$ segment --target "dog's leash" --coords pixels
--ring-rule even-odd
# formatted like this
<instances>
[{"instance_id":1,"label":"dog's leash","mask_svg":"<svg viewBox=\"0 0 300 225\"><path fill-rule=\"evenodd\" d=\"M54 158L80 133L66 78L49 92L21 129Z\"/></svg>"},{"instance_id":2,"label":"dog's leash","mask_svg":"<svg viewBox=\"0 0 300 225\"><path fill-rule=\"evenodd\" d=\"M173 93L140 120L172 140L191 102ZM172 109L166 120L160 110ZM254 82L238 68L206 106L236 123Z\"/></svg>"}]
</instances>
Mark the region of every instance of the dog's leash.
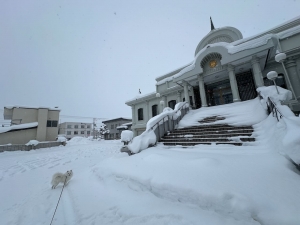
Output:
<instances>
[{"instance_id":1,"label":"dog's leash","mask_svg":"<svg viewBox=\"0 0 300 225\"><path fill-rule=\"evenodd\" d=\"M66 183L67 176L66 176L62 190L57 204L56 207L55 211L52 218L50 225L52 224L56 211L61 198L62 193Z\"/></svg>"}]
</instances>

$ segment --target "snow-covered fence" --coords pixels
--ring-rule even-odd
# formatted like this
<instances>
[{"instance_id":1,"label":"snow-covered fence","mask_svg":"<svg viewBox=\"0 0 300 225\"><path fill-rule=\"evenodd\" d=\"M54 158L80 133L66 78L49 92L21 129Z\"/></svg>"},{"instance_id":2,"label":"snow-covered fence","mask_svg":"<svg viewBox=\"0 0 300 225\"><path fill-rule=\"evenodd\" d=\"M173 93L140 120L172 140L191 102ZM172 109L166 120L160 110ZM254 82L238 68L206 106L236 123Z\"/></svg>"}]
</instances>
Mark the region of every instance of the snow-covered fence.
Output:
<instances>
[{"instance_id":1,"label":"snow-covered fence","mask_svg":"<svg viewBox=\"0 0 300 225\"><path fill-rule=\"evenodd\" d=\"M54 147L62 145L66 145L65 144L64 142L60 142L54 141L56 142L39 142L38 144L34 145L17 144L7 145L1 145L0 148L0 152L9 151L29 151L34 149L47 148Z\"/></svg>"},{"instance_id":2,"label":"snow-covered fence","mask_svg":"<svg viewBox=\"0 0 300 225\"><path fill-rule=\"evenodd\" d=\"M150 119L147 123L146 130L140 135L135 137L128 145L128 150L132 153L137 153L149 147L154 145L166 134L173 131L177 126L179 122L182 118L189 110L189 104L186 102L180 102L175 105L174 110L168 107L165 108L163 112L156 116Z\"/></svg>"}]
</instances>

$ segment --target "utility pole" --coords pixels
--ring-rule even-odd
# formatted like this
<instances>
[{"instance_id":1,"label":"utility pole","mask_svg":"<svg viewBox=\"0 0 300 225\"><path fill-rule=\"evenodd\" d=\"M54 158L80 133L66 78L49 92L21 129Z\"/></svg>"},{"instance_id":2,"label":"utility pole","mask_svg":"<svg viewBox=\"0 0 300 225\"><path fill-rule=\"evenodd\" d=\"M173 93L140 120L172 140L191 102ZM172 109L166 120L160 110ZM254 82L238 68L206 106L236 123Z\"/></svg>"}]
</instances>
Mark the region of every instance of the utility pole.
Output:
<instances>
[{"instance_id":1,"label":"utility pole","mask_svg":"<svg viewBox=\"0 0 300 225\"><path fill-rule=\"evenodd\" d=\"M93 139L96 139L96 129L95 131L96 123L96 118L93 118Z\"/></svg>"}]
</instances>

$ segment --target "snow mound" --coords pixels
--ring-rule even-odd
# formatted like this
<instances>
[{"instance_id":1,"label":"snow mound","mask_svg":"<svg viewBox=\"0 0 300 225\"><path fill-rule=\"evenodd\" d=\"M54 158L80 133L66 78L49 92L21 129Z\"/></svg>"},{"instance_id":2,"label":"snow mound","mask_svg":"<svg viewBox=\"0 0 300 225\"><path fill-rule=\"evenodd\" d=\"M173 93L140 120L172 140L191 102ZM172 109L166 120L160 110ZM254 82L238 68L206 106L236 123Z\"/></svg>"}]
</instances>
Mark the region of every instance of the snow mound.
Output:
<instances>
[{"instance_id":1,"label":"snow mound","mask_svg":"<svg viewBox=\"0 0 300 225\"><path fill-rule=\"evenodd\" d=\"M218 116L225 117L225 120L220 120L209 124L228 124L234 126L244 126L256 124L264 120L267 116L266 111L260 103L259 97L251 100L240 102L223 105L217 106L207 107L203 107L199 109L195 110L191 110L188 114L183 117L179 124L178 128L182 128L186 127L208 125L206 124L201 124L198 122L207 117Z\"/></svg>"},{"instance_id":2,"label":"snow mound","mask_svg":"<svg viewBox=\"0 0 300 225\"><path fill-rule=\"evenodd\" d=\"M35 145L39 144L39 141L35 140L30 140L29 142L25 144L27 146L32 145L37 146Z\"/></svg>"},{"instance_id":3,"label":"snow mound","mask_svg":"<svg viewBox=\"0 0 300 225\"><path fill-rule=\"evenodd\" d=\"M70 145L87 144L88 144L92 142L93 141L88 138L77 136L79 137L73 137L71 140L67 141L67 144Z\"/></svg>"},{"instance_id":4,"label":"snow mound","mask_svg":"<svg viewBox=\"0 0 300 225\"><path fill-rule=\"evenodd\" d=\"M133 138L133 132L129 130L124 130L123 132L122 130L121 137L121 141L124 142L130 142Z\"/></svg>"}]
</instances>

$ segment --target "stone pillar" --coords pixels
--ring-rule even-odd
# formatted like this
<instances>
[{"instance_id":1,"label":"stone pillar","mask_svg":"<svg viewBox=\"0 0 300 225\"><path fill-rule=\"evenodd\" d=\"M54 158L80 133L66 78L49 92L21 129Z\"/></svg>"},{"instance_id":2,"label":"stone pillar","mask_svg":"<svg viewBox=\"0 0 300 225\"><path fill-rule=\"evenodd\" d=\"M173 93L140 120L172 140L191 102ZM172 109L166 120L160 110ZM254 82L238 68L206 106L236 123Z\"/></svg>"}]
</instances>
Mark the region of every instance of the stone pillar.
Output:
<instances>
[{"instance_id":1,"label":"stone pillar","mask_svg":"<svg viewBox=\"0 0 300 225\"><path fill-rule=\"evenodd\" d=\"M205 92L204 81L203 75L198 75L199 88L201 101L202 106L200 107L207 107L206 94Z\"/></svg>"},{"instance_id":2,"label":"stone pillar","mask_svg":"<svg viewBox=\"0 0 300 225\"><path fill-rule=\"evenodd\" d=\"M194 91L193 87L189 87L191 88L192 98L193 107L195 107L195 98Z\"/></svg>"},{"instance_id":3,"label":"stone pillar","mask_svg":"<svg viewBox=\"0 0 300 225\"><path fill-rule=\"evenodd\" d=\"M149 103L148 105L149 101L145 101L145 115L144 113L145 117L144 120L147 124L147 122L149 119Z\"/></svg>"},{"instance_id":4,"label":"stone pillar","mask_svg":"<svg viewBox=\"0 0 300 225\"><path fill-rule=\"evenodd\" d=\"M228 72L229 72L229 76L230 82L233 98L233 102L237 102L241 101L239 94L236 78L234 68L235 67L229 64L227 68Z\"/></svg>"},{"instance_id":5,"label":"stone pillar","mask_svg":"<svg viewBox=\"0 0 300 225\"><path fill-rule=\"evenodd\" d=\"M133 106L135 105L131 106L132 110L132 126L136 125L135 124L135 106Z\"/></svg>"},{"instance_id":6,"label":"stone pillar","mask_svg":"<svg viewBox=\"0 0 300 225\"><path fill-rule=\"evenodd\" d=\"M295 94L298 100L299 98L300 100L300 82L299 75L297 71L297 66L296 61L292 58L288 58L284 63L288 74L287 75L289 78L292 86L294 90Z\"/></svg>"},{"instance_id":7,"label":"stone pillar","mask_svg":"<svg viewBox=\"0 0 300 225\"><path fill-rule=\"evenodd\" d=\"M188 90L188 85L186 81L183 81L182 83L184 87L184 91L185 101L189 103L190 105Z\"/></svg>"},{"instance_id":8,"label":"stone pillar","mask_svg":"<svg viewBox=\"0 0 300 225\"><path fill-rule=\"evenodd\" d=\"M177 103L180 102L182 102L181 95L181 91L177 91Z\"/></svg>"},{"instance_id":9,"label":"stone pillar","mask_svg":"<svg viewBox=\"0 0 300 225\"><path fill-rule=\"evenodd\" d=\"M252 56L251 64L252 66L253 72L256 88L264 86L263 78L260 66L259 59L257 56Z\"/></svg>"},{"instance_id":10,"label":"stone pillar","mask_svg":"<svg viewBox=\"0 0 300 225\"><path fill-rule=\"evenodd\" d=\"M167 98L166 94L165 96L163 96L164 106L165 107L163 108L168 107Z\"/></svg>"}]
</instances>

